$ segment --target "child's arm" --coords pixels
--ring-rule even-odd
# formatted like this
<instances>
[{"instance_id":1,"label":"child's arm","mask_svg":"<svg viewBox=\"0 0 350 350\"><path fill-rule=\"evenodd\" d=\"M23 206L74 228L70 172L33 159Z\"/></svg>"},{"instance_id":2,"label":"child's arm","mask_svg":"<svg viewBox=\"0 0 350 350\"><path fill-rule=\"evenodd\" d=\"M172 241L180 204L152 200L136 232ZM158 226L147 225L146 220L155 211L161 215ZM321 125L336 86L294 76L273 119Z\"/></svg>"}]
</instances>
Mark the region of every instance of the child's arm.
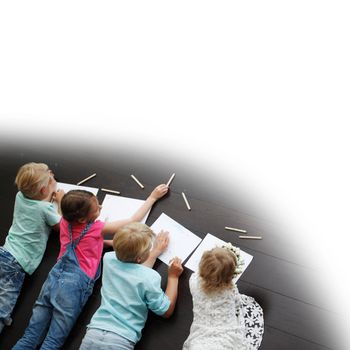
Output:
<instances>
[{"instance_id":1,"label":"child's arm","mask_svg":"<svg viewBox=\"0 0 350 350\"><path fill-rule=\"evenodd\" d=\"M163 184L156 187L149 196L141 207L129 218L115 221L111 222L106 222L102 231L102 235L109 234L113 234L121 227L127 224L132 222L141 221L146 214L151 208L155 202L166 194L168 190L168 186Z\"/></svg>"},{"instance_id":2,"label":"child's arm","mask_svg":"<svg viewBox=\"0 0 350 350\"><path fill-rule=\"evenodd\" d=\"M103 241L104 245L104 248L108 248L112 247L113 249L113 240L105 240Z\"/></svg>"},{"instance_id":3,"label":"child's arm","mask_svg":"<svg viewBox=\"0 0 350 350\"><path fill-rule=\"evenodd\" d=\"M146 261L143 262L143 265L152 268L155 262L159 255L161 255L166 249L169 243L169 232L165 231L162 230L157 236L154 242L154 244L149 256Z\"/></svg>"},{"instance_id":4,"label":"child's arm","mask_svg":"<svg viewBox=\"0 0 350 350\"><path fill-rule=\"evenodd\" d=\"M165 293L168 297L170 301L170 305L168 309L163 315L163 317L167 318L171 316L173 313L175 306L177 298L178 290L178 280L183 271L183 268L181 264L181 260L177 257L175 257L169 267L168 274L168 278L166 291Z\"/></svg>"},{"instance_id":5,"label":"child's arm","mask_svg":"<svg viewBox=\"0 0 350 350\"><path fill-rule=\"evenodd\" d=\"M52 196L52 200L56 202L58 207L58 212L61 216L62 215L61 208L61 201L65 193L63 190L59 190L54 192L53 192Z\"/></svg>"},{"instance_id":6,"label":"child's arm","mask_svg":"<svg viewBox=\"0 0 350 350\"><path fill-rule=\"evenodd\" d=\"M60 230L60 224L59 223L55 224L57 225L51 226L51 229L57 232L61 231Z\"/></svg>"},{"instance_id":7,"label":"child's arm","mask_svg":"<svg viewBox=\"0 0 350 350\"><path fill-rule=\"evenodd\" d=\"M57 204L58 210L58 214L62 216L61 208L60 204L62 199L64 195L65 194L63 190L59 190L54 192L53 192L52 196L51 201L55 201ZM60 228L60 223L58 223L51 227L54 231L59 232Z\"/></svg>"}]
</instances>

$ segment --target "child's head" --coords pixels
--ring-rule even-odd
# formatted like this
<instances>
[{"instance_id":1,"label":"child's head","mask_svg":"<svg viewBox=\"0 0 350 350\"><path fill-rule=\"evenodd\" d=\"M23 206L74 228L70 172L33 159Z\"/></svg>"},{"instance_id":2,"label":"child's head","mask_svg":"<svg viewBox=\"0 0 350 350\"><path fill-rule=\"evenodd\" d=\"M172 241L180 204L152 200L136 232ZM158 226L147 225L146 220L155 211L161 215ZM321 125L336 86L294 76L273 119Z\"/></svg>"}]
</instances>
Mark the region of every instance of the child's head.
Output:
<instances>
[{"instance_id":1,"label":"child's head","mask_svg":"<svg viewBox=\"0 0 350 350\"><path fill-rule=\"evenodd\" d=\"M138 263L142 263L148 258L150 251L152 247L152 242L155 236L152 230L146 225L138 222L134 222L126 225L120 228L116 233L113 240L113 247L116 253L117 258L121 261L125 262Z\"/></svg>"},{"instance_id":2,"label":"child's head","mask_svg":"<svg viewBox=\"0 0 350 350\"><path fill-rule=\"evenodd\" d=\"M101 208L96 197L90 192L83 190L71 190L64 195L61 201L61 207L62 215L68 222L73 223L83 223L93 221L99 216Z\"/></svg>"},{"instance_id":3,"label":"child's head","mask_svg":"<svg viewBox=\"0 0 350 350\"><path fill-rule=\"evenodd\" d=\"M226 289L230 289L234 286L232 281L236 267L236 259L234 255L229 250L225 248L221 248L217 247L205 252L202 256L199 266L199 274L201 278L201 286L204 292L208 294L220 292Z\"/></svg>"},{"instance_id":4,"label":"child's head","mask_svg":"<svg viewBox=\"0 0 350 350\"><path fill-rule=\"evenodd\" d=\"M33 199L42 199L53 193L56 189L56 182L51 171L46 164L42 163L36 163L32 162L24 165L20 168L15 179L15 183L20 191L27 197Z\"/></svg>"}]
</instances>

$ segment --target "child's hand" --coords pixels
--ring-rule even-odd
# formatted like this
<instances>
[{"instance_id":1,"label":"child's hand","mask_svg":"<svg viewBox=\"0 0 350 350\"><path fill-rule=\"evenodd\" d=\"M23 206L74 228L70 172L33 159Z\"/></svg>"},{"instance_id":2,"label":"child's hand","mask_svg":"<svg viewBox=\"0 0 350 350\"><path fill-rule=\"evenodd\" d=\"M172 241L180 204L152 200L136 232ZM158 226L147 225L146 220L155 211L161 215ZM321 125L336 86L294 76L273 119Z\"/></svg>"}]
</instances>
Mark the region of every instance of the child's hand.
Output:
<instances>
[{"instance_id":1,"label":"child's hand","mask_svg":"<svg viewBox=\"0 0 350 350\"><path fill-rule=\"evenodd\" d=\"M152 250L152 254L156 257L157 257L163 253L166 249L168 247L169 241L169 232L165 231L162 230L156 237Z\"/></svg>"},{"instance_id":2,"label":"child's hand","mask_svg":"<svg viewBox=\"0 0 350 350\"><path fill-rule=\"evenodd\" d=\"M154 189L150 195L150 197L156 201L157 200L164 196L168 191L168 186L164 184L161 184Z\"/></svg>"},{"instance_id":3,"label":"child's hand","mask_svg":"<svg viewBox=\"0 0 350 350\"><path fill-rule=\"evenodd\" d=\"M173 277L177 278L182 274L183 270L183 268L181 264L181 259L177 257L174 257L170 262L170 264L168 270L168 278Z\"/></svg>"},{"instance_id":4,"label":"child's hand","mask_svg":"<svg viewBox=\"0 0 350 350\"><path fill-rule=\"evenodd\" d=\"M59 190L55 192L54 192L52 196L52 198L55 202L60 203L65 193L63 190Z\"/></svg>"},{"instance_id":5,"label":"child's hand","mask_svg":"<svg viewBox=\"0 0 350 350\"><path fill-rule=\"evenodd\" d=\"M113 249L113 240L104 240L103 243L104 248L110 248L112 247Z\"/></svg>"}]
</instances>

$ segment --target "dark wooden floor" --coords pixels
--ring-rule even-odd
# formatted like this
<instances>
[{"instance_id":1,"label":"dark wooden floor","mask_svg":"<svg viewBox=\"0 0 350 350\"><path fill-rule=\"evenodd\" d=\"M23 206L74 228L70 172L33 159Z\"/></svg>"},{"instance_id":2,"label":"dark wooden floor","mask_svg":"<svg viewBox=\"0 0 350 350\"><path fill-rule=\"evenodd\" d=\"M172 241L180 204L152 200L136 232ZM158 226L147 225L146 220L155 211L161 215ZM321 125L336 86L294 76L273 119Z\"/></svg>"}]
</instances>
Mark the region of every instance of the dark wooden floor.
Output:
<instances>
[{"instance_id":1,"label":"dark wooden floor","mask_svg":"<svg viewBox=\"0 0 350 350\"><path fill-rule=\"evenodd\" d=\"M96 171L97 176L85 185L110 188L121 191L124 196L144 199L154 186L169 179L172 172L177 172L171 187L171 192L153 207L147 222L150 226L163 211L202 238L209 232L240 247L255 257L237 284L241 292L254 297L263 307L265 315L265 332L261 350L295 350L339 349L332 325L334 316L328 309L322 297L322 286L314 285L313 270L307 263L293 253L302 243L294 242L292 237L278 228L272 219L274 213L269 213L269 217L252 202L246 200L244 196L235 197L235 185L239 193L239 184L221 181L213 168L209 170L192 160L169 159L158 154L144 154L120 149L113 154L70 146L49 149L31 144L20 146L0 143L0 245L4 242L8 230L11 224L15 192L14 179L19 166L29 161L46 162L53 171L60 182L75 183ZM150 313L141 341L135 349L152 350L179 350L188 335L192 319L192 302L187 283L192 272L185 269L180 281L178 302L173 318L165 320ZM0 340L0 350L10 349L23 333L31 314L32 306L49 271L55 262L58 252L58 237L52 233L43 261L36 272L25 280L24 286L13 315L14 319L13 326L4 330ZM90 318L98 306L100 301L98 280L93 293L63 349L69 350L78 349ZM263 241L238 240L238 235L224 230L225 225L245 228L252 234L263 235ZM187 211L181 196L183 190L187 190L187 195L193 210ZM142 191L129 176L133 172L146 186ZM158 261L154 267L162 276L166 276L166 266ZM100 191L98 197L102 203L104 194Z\"/></svg>"}]
</instances>

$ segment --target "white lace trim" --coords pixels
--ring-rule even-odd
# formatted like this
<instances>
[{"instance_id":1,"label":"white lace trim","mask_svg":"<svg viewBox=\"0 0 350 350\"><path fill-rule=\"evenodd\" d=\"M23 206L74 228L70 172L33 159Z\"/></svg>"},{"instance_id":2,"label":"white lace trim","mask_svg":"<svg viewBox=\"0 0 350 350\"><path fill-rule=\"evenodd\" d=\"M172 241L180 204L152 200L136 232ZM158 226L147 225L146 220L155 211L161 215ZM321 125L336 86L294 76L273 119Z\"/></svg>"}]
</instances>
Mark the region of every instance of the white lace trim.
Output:
<instances>
[{"instance_id":1,"label":"white lace trim","mask_svg":"<svg viewBox=\"0 0 350 350\"><path fill-rule=\"evenodd\" d=\"M240 294L237 287L232 290L227 290L217 295L209 296L202 292L199 283L199 278L197 274L193 274L190 279L190 288L193 299L193 323L192 323L189 336L184 343L183 350L248 350L253 350L258 349L262 341L263 329L263 313L261 308L257 302L251 297Z\"/></svg>"}]
</instances>

